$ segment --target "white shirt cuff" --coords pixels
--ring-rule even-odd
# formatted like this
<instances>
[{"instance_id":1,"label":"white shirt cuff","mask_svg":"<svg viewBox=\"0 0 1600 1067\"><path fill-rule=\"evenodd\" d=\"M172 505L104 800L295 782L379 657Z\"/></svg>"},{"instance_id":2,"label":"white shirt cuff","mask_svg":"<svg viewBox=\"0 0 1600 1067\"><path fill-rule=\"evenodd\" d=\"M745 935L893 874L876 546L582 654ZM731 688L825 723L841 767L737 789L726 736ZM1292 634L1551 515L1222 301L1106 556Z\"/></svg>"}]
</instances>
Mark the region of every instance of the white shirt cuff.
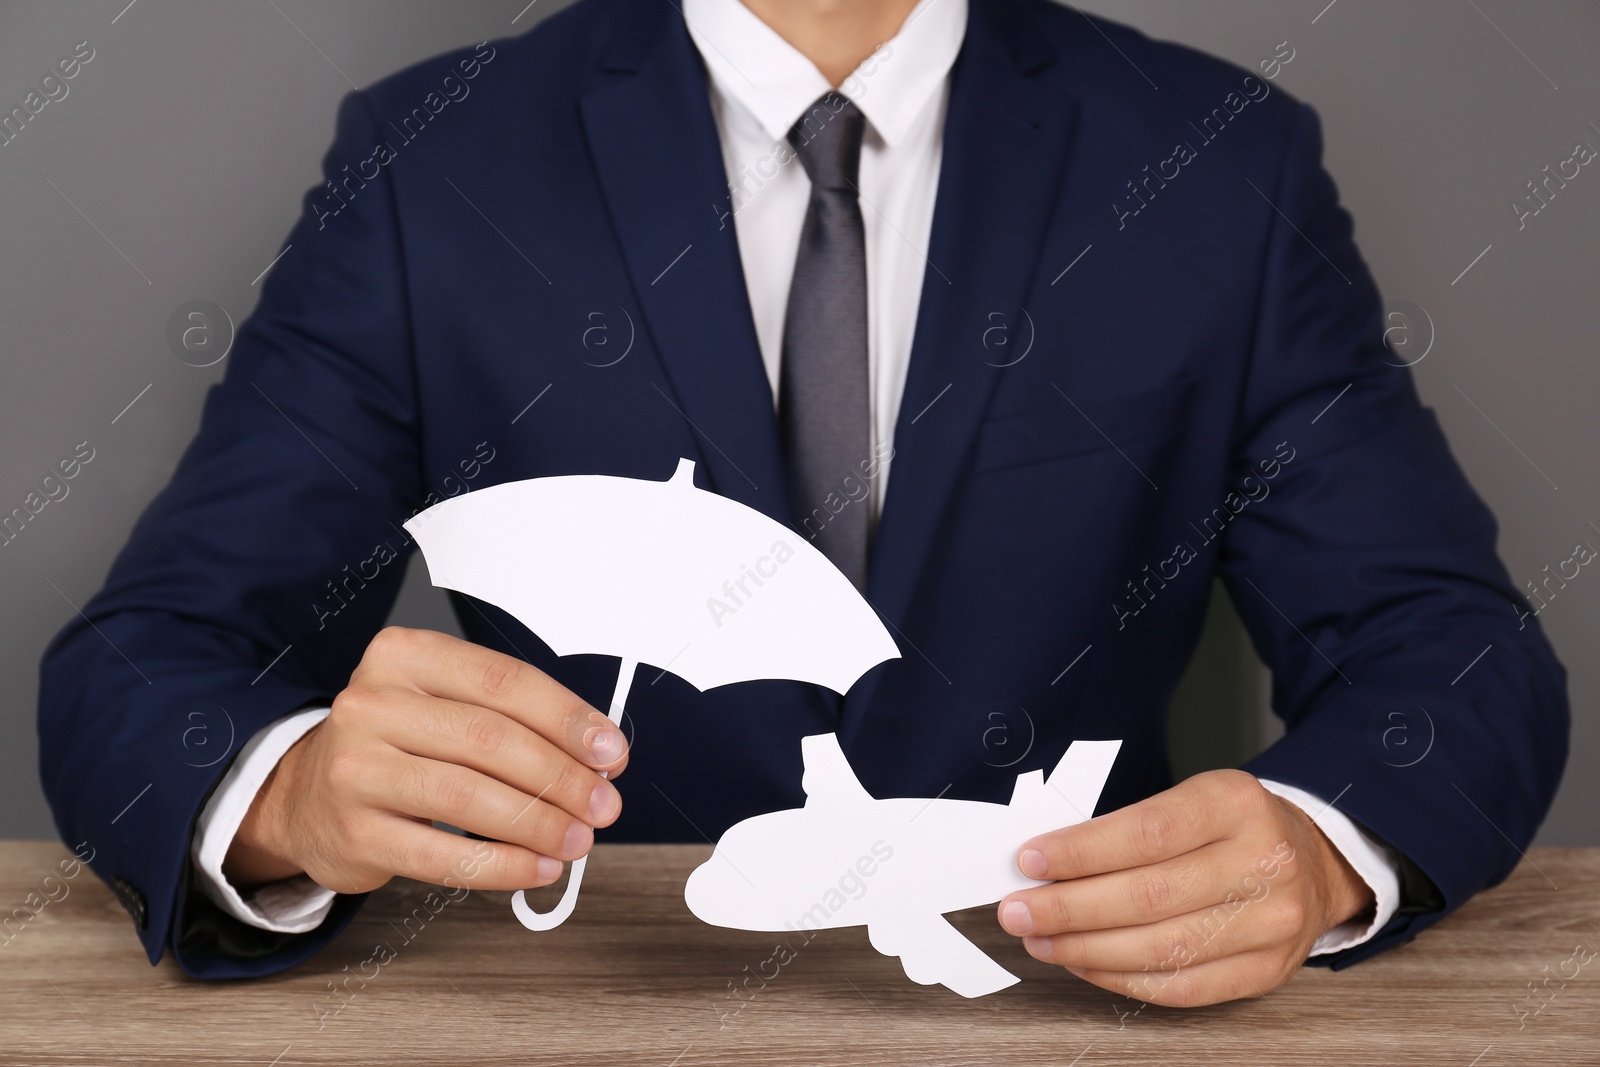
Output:
<instances>
[{"instance_id":1,"label":"white shirt cuff","mask_svg":"<svg viewBox=\"0 0 1600 1067\"><path fill-rule=\"evenodd\" d=\"M290 747L329 714L328 707L306 709L278 720L261 729L241 750L200 815L190 850L204 893L224 911L250 926L282 933L304 933L315 929L327 918L336 894L303 874L264 885L243 896L223 875L222 864L241 823L266 778Z\"/></svg>"},{"instance_id":2,"label":"white shirt cuff","mask_svg":"<svg viewBox=\"0 0 1600 1067\"><path fill-rule=\"evenodd\" d=\"M1370 922L1349 921L1320 935L1310 952L1311 956L1325 955L1358 946L1369 940L1389 922L1399 906L1399 879L1400 859L1395 850L1377 841L1357 826L1352 820L1330 804L1300 788L1261 778L1259 783L1269 791L1293 803L1309 816L1372 890L1376 903L1375 913Z\"/></svg>"}]
</instances>

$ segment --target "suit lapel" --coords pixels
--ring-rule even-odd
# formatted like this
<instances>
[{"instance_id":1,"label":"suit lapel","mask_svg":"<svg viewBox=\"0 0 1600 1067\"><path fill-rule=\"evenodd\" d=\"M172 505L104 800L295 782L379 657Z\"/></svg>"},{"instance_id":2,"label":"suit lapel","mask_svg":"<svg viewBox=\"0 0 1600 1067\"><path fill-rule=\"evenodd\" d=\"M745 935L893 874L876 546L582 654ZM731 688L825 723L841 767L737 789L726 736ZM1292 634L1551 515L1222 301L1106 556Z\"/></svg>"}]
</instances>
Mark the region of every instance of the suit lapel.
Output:
<instances>
[{"instance_id":1,"label":"suit lapel","mask_svg":"<svg viewBox=\"0 0 1600 1067\"><path fill-rule=\"evenodd\" d=\"M773 401L752 322L732 218L720 216L728 192L720 145L706 87L706 74L681 17L664 3L639 2L619 12L619 28L600 64L610 77L581 97L580 110L590 151L633 286L668 379L662 402L674 404L693 427L713 491L757 508L787 526L789 515Z\"/></svg>"},{"instance_id":2,"label":"suit lapel","mask_svg":"<svg viewBox=\"0 0 1600 1067\"><path fill-rule=\"evenodd\" d=\"M1022 8L973 0L963 48L953 69L938 192L910 364L895 433L895 450L886 502L873 549L867 594L876 609L897 629L906 626L906 616L996 384L1005 373L994 350L985 348L985 332L1001 322L1025 339L1029 327L1020 312L1036 273L1038 256L1062 182L1075 105L1074 98L1029 76L1051 63L1055 55ZM883 672L877 670L853 692L846 709L846 745Z\"/></svg>"}]
</instances>

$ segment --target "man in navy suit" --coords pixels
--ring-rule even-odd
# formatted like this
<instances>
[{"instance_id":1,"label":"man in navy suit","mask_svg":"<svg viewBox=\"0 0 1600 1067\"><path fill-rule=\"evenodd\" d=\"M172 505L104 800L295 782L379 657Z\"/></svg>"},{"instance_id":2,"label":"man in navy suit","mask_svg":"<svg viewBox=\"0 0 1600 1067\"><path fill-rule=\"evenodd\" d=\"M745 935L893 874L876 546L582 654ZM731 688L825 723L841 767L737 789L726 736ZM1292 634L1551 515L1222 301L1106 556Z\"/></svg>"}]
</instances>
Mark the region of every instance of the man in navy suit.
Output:
<instances>
[{"instance_id":1,"label":"man in navy suit","mask_svg":"<svg viewBox=\"0 0 1600 1067\"><path fill-rule=\"evenodd\" d=\"M1273 84L1288 46L1250 73L1042 0L682 0L584 0L525 35L430 60L346 99L324 171L170 485L148 509L100 592L46 653L40 711L43 775L64 839L93 843L96 868L129 907L152 962L170 948L187 972L211 978L267 974L303 960L339 933L368 892L396 875L497 890L547 884L606 827L612 840L698 840L752 814L800 803L800 737L834 730L871 793L1005 800L1017 772L1053 765L1073 738L1125 738L1097 819L1023 844L1019 869L1048 883L1002 900L996 919L1038 958L1144 1000L1189 1006L1271 991L1307 961L1348 964L1405 941L1513 868L1550 804L1567 755L1565 675L1494 553L1495 522L1464 480L1407 372L1382 359L1380 301L1321 159L1318 119ZM704 487L757 508L812 540L862 588L903 649L840 699L803 683L768 681L698 693L668 673L631 697L635 748L597 712L616 667L600 657L558 658L504 612L455 596L468 640L383 627L412 546L399 524L436 500L496 482L579 472L663 480L682 456L694 458ZM1288 733L1245 767L1171 783L1162 734L1167 701L1197 638L1212 575L1222 576L1265 662ZM995 707L1026 714L1036 736L1020 763L984 750ZM628 769L626 797L598 773Z\"/></svg>"}]
</instances>

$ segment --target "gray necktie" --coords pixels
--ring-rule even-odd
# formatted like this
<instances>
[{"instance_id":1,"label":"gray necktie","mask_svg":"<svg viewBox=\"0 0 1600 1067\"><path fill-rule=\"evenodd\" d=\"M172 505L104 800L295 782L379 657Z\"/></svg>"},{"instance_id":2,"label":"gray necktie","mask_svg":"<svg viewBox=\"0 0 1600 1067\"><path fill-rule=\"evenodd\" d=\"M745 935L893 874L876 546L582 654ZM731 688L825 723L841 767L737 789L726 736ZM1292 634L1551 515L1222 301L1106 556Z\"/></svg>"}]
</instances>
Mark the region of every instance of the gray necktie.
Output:
<instances>
[{"instance_id":1,"label":"gray necktie","mask_svg":"<svg viewBox=\"0 0 1600 1067\"><path fill-rule=\"evenodd\" d=\"M865 588L869 507L861 465L870 458L867 291L863 224L856 189L865 118L850 100L832 91L818 100L789 132L788 139L810 179L811 190L787 305L780 376L779 415L790 495L796 526L860 589Z\"/></svg>"}]
</instances>

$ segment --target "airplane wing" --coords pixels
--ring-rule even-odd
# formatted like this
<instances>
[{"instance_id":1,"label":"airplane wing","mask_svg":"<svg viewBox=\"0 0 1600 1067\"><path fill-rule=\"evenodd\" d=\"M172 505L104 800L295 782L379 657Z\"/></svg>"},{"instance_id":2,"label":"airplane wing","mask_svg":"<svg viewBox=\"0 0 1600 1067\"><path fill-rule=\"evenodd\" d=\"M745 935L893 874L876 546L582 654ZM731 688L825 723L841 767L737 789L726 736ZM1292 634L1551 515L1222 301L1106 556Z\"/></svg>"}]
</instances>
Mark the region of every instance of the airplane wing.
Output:
<instances>
[{"instance_id":1,"label":"airplane wing","mask_svg":"<svg viewBox=\"0 0 1600 1067\"><path fill-rule=\"evenodd\" d=\"M814 802L870 804L874 800L859 782L842 751L835 734L830 733L804 737L801 742L804 768L802 787L808 797L807 804Z\"/></svg>"},{"instance_id":2,"label":"airplane wing","mask_svg":"<svg viewBox=\"0 0 1600 1067\"><path fill-rule=\"evenodd\" d=\"M908 978L920 984L942 984L962 996L972 998L987 995L1017 983L1019 979L1001 966L953 927L942 914L892 914L873 919L868 925L869 938L875 950L883 954L899 957Z\"/></svg>"}]
</instances>

